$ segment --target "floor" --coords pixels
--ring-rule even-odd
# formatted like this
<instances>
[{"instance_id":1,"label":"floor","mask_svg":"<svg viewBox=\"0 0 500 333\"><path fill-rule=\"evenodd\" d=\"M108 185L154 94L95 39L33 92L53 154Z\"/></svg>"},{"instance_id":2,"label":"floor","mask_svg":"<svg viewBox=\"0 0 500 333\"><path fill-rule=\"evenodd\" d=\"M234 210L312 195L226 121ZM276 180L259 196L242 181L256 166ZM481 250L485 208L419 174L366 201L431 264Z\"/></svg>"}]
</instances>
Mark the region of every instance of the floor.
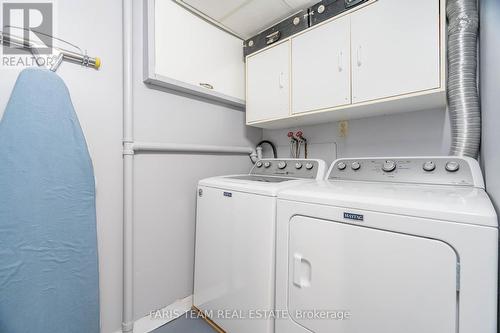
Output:
<instances>
[{"instance_id":1,"label":"floor","mask_svg":"<svg viewBox=\"0 0 500 333\"><path fill-rule=\"evenodd\" d=\"M216 332L202 319L196 317L196 315L190 316L187 314L153 331L152 333L212 333Z\"/></svg>"}]
</instances>

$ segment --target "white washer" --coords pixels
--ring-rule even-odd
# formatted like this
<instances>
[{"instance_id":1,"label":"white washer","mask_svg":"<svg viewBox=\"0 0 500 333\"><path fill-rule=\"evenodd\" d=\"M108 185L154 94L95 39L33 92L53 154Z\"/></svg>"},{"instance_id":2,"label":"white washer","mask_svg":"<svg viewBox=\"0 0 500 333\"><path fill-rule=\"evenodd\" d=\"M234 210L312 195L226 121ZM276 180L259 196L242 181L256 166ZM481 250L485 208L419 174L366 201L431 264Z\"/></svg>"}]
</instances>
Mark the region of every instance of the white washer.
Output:
<instances>
[{"instance_id":1,"label":"white washer","mask_svg":"<svg viewBox=\"0 0 500 333\"><path fill-rule=\"evenodd\" d=\"M229 333L267 333L274 332L274 322L272 317L255 318L274 309L276 202L277 193L282 189L302 183L308 183L324 179L326 168L325 162L318 160L290 160L260 160L252 169L250 174L209 178L199 182L197 208L195 270L194 305L218 325Z\"/></svg>"},{"instance_id":2,"label":"white washer","mask_svg":"<svg viewBox=\"0 0 500 333\"><path fill-rule=\"evenodd\" d=\"M284 190L278 196L276 287L276 309L287 312L288 318L276 320L276 333L358 333L363 332L388 333L497 333L497 287L498 231L497 216L486 192L478 163L474 159L453 157L429 157L425 158L370 158L337 160L330 169L327 181L319 184L307 184ZM328 319L317 319L321 315Z\"/></svg>"}]
</instances>

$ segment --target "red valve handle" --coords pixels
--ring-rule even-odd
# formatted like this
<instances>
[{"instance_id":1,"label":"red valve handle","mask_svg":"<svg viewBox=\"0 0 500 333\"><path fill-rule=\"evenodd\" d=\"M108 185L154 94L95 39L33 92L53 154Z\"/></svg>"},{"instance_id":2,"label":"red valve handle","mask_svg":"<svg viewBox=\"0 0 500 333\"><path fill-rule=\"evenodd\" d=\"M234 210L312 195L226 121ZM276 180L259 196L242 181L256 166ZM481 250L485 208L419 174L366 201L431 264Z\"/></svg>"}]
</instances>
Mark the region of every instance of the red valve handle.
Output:
<instances>
[{"instance_id":1,"label":"red valve handle","mask_svg":"<svg viewBox=\"0 0 500 333\"><path fill-rule=\"evenodd\" d=\"M302 138L303 138L303 132L302 131L298 131L295 135L297 136L295 137Z\"/></svg>"},{"instance_id":2,"label":"red valve handle","mask_svg":"<svg viewBox=\"0 0 500 333\"><path fill-rule=\"evenodd\" d=\"M294 134L293 132L288 132L288 136L289 138L293 138Z\"/></svg>"}]
</instances>

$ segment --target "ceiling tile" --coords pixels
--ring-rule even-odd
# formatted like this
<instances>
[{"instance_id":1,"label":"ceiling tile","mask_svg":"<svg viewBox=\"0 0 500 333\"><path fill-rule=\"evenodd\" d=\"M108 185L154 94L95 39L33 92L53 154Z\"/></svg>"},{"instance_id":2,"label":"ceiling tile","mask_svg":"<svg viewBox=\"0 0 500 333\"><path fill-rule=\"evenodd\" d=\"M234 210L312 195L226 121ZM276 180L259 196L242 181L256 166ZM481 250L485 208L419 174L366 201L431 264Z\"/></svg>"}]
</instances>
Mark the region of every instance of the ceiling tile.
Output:
<instances>
[{"instance_id":1,"label":"ceiling tile","mask_svg":"<svg viewBox=\"0 0 500 333\"><path fill-rule=\"evenodd\" d=\"M215 20L220 20L224 17L230 14L238 8L251 0L181 0L185 3L201 12L206 15Z\"/></svg>"},{"instance_id":2,"label":"ceiling tile","mask_svg":"<svg viewBox=\"0 0 500 333\"><path fill-rule=\"evenodd\" d=\"M180 0L185 3L218 22L244 39L247 39L279 22L298 11L313 5L320 0Z\"/></svg>"},{"instance_id":3,"label":"ceiling tile","mask_svg":"<svg viewBox=\"0 0 500 333\"><path fill-rule=\"evenodd\" d=\"M287 17L295 13L299 9L292 8L280 0L253 0L240 8L232 14L221 21L221 23L235 32L245 39L247 39Z\"/></svg>"}]
</instances>

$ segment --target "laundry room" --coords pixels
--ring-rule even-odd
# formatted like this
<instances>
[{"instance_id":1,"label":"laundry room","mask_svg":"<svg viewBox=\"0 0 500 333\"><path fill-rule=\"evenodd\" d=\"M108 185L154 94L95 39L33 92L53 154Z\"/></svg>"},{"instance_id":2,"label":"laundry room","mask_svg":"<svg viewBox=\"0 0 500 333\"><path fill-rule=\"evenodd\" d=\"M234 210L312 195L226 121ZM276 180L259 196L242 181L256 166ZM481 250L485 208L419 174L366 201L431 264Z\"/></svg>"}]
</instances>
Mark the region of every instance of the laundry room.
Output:
<instances>
[{"instance_id":1,"label":"laundry room","mask_svg":"<svg viewBox=\"0 0 500 333\"><path fill-rule=\"evenodd\" d=\"M500 82L500 1L493 0L1 0L0 13L0 333L223 333L381 332L388 333L498 333L498 210L500 203L500 169L498 93Z\"/></svg>"}]
</instances>

